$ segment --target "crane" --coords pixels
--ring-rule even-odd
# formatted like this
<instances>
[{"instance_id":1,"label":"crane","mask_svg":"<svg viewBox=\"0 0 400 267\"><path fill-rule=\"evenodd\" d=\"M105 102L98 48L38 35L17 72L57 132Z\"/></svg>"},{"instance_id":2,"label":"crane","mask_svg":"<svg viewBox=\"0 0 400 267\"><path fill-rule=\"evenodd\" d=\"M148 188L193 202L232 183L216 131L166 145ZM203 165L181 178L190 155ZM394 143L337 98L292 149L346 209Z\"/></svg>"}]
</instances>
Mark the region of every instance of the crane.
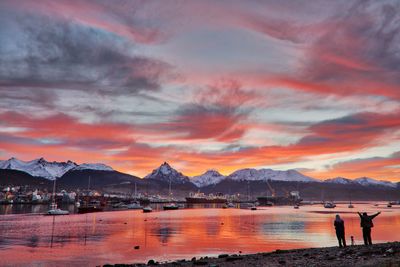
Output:
<instances>
[{"instance_id":1,"label":"crane","mask_svg":"<svg viewBox=\"0 0 400 267\"><path fill-rule=\"evenodd\" d=\"M269 182L270 179L266 179L266 182L268 186L270 193L271 191L271 196L274 197L275 197L275 191L272 187Z\"/></svg>"}]
</instances>

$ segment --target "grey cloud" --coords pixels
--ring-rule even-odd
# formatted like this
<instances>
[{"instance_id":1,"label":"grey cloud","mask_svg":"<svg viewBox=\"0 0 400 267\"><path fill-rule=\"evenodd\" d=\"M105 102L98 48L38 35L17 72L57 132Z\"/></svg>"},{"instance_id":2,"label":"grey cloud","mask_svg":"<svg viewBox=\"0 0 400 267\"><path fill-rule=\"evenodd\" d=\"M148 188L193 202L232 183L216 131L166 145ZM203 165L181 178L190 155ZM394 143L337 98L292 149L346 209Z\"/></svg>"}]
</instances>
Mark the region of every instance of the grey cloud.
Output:
<instances>
[{"instance_id":1,"label":"grey cloud","mask_svg":"<svg viewBox=\"0 0 400 267\"><path fill-rule=\"evenodd\" d=\"M54 100L50 95L50 91L59 89L68 90L89 90L101 94L136 94L142 91L152 91L160 89L160 82L169 70L170 65L155 59L132 55L132 46L123 40L103 31L93 29L65 21L55 21L48 18L29 14L22 19L21 15L7 14L9 20L18 21L17 25L19 37L15 37L17 54L5 54L8 50L0 44L0 93L4 96L15 100L19 97L10 93L10 88L25 90L20 88L28 88L38 93L43 89L51 89L40 93L47 96L38 103L50 102ZM1 38L15 38L4 31L0 31ZM31 98L31 102L39 100Z\"/></svg>"},{"instance_id":2,"label":"grey cloud","mask_svg":"<svg viewBox=\"0 0 400 267\"><path fill-rule=\"evenodd\" d=\"M367 83L383 83L392 89L376 88L389 95L396 97L400 96L399 91L393 88L400 85L400 3L395 1L381 1L377 2L363 1L358 1L346 12L328 19L331 24L309 50L309 59L303 71L301 78L314 82L331 82L337 91L344 91L349 90L348 85L353 85ZM343 61L343 63L327 60L323 56L336 57ZM360 88L358 93L367 93L371 88Z\"/></svg>"}]
</instances>

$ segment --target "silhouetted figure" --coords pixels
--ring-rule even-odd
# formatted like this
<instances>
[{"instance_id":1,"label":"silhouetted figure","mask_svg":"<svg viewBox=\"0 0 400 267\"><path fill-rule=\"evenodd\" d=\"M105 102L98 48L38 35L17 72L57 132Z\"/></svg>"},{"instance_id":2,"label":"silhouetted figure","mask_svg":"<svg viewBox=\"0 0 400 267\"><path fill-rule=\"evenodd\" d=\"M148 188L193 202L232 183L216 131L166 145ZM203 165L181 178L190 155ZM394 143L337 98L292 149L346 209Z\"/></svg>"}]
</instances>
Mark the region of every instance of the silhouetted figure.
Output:
<instances>
[{"instance_id":1,"label":"silhouetted figure","mask_svg":"<svg viewBox=\"0 0 400 267\"><path fill-rule=\"evenodd\" d=\"M372 220L382 212L379 212L375 214L370 216L365 212L362 214L359 212L357 212L360 217L361 221L360 222L360 226L362 227L364 243L366 245L372 245L371 232L371 228L374 226Z\"/></svg>"},{"instance_id":2,"label":"silhouetted figure","mask_svg":"<svg viewBox=\"0 0 400 267\"><path fill-rule=\"evenodd\" d=\"M337 215L336 216L334 223L335 228L336 232L336 235L339 243L339 247L346 247L345 232L344 221L339 217L341 216Z\"/></svg>"}]
</instances>

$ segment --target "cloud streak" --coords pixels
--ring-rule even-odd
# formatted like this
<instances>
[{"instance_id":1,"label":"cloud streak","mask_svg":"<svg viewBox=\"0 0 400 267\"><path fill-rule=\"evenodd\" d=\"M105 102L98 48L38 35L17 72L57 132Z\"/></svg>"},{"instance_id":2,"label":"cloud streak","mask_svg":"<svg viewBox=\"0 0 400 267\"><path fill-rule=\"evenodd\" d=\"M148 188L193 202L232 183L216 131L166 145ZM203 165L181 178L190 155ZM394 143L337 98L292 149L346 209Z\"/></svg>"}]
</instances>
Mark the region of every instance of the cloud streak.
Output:
<instances>
[{"instance_id":1,"label":"cloud streak","mask_svg":"<svg viewBox=\"0 0 400 267\"><path fill-rule=\"evenodd\" d=\"M400 68L398 45L400 41L400 4L395 1L372 2L368 1L300 1L295 3L287 1L200 1L172 2L138 1L44 1L39 2L25 1L3 1L0 5L0 39L0 152L2 157L17 156L26 160L42 156L56 160L103 161L122 171L144 175L164 160L170 161L188 175L201 173L211 166L226 174L243 167L303 168L322 178L331 174L354 177L360 174L395 180L400 178L396 165L400 126ZM379 151L372 157L369 151Z\"/></svg>"}]
</instances>

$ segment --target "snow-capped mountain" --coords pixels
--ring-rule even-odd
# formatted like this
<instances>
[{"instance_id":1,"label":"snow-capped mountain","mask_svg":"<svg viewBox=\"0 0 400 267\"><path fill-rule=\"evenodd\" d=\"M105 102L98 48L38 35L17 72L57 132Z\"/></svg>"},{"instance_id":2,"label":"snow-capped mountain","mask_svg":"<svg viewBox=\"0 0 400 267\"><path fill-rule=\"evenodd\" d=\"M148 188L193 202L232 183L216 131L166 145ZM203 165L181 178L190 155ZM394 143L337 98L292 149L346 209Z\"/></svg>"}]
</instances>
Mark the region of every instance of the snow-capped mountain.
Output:
<instances>
[{"instance_id":1,"label":"snow-capped mountain","mask_svg":"<svg viewBox=\"0 0 400 267\"><path fill-rule=\"evenodd\" d=\"M22 161L15 158L11 158L7 160L0 161L0 169L10 169L22 171L28 173L33 176L43 177L52 180L57 177L61 177L65 173L71 169L76 168L77 164L71 161L63 162L47 162L44 158L36 159L29 161Z\"/></svg>"},{"instance_id":2,"label":"snow-capped mountain","mask_svg":"<svg viewBox=\"0 0 400 267\"><path fill-rule=\"evenodd\" d=\"M333 178L325 180L324 182L329 183L344 184L348 185L353 184L359 184L365 186L382 186L395 188L397 187L396 183L394 183L387 181L376 180L371 178L366 177L362 177L355 179L354 180L342 177L335 177L337 178Z\"/></svg>"},{"instance_id":3,"label":"snow-capped mountain","mask_svg":"<svg viewBox=\"0 0 400 267\"><path fill-rule=\"evenodd\" d=\"M191 178L191 182L195 184L198 187L204 187L208 185L215 184L216 184L225 179L225 176L219 173L218 171L214 170L209 170L204 173L204 174L197 176L195 176Z\"/></svg>"},{"instance_id":4,"label":"snow-capped mountain","mask_svg":"<svg viewBox=\"0 0 400 267\"><path fill-rule=\"evenodd\" d=\"M152 173L144 177L144 179L152 179L164 181L169 183L171 180L171 183L181 184L185 183L190 182L189 178L171 167L167 162L165 162L158 168L153 170Z\"/></svg>"},{"instance_id":5,"label":"snow-capped mountain","mask_svg":"<svg viewBox=\"0 0 400 267\"><path fill-rule=\"evenodd\" d=\"M114 171L114 169L109 166L106 165L101 163L83 163L85 164L81 164L72 169L73 170L91 170L108 171Z\"/></svg>"},{"instance_id":6,"label":"snow-capped mountain","mask_svg":"<svg viewBox=\"0 0 400 267\"><path fill-rule=\"evenodd\" d=\"M306 176L302 174L295 170L279 171L274 170L270 169L259 169L261 170L245 168L247 169L242 169L234 172L225 178L235 180L264 181L268 180L281 181L307 182L319 182L319 180Z\"/></svg>"},{"instance_id":7,"label":"snow-capped mountain","mask_svg":"<svg viewBox=\"0 0 400 267\"><path fill-rule=\"evenodd\" d=\"M83 170L87 169L96 170L103 170L112 171L112 168L103 164L83 164L79 165L74 162L70 161L64 162L55 162L57 161L49 162L43 158L35 159L31 161L25 161L19 160L13 157L7 160L0 161L0 169L9 169L21 171L25 172L33 176L47 178L45 179L53 180L62 176L66 173L71 170Z\"/></svg>"},{"instance_id":8,"label":"snow-capped mountain","mask_svg":"<svg viewBox=\"0 0 400 267\"><path fill-rule=\"evenodd\" d=\"M338 177L334 178L327 179L323 182L329 183L344 184L352 184L356 183L356 182L350 179L342 177Z\"/></svg>"},{"instance_id":9,"label":"snow-capped mountain","mask_svg":"<svg viewBox=\"0 0 400 267\"><path fill-rule=\"evenodd\" d=\"M354 179L354 183L355 182L362 185L367 186L374 185L378 185L383 186L396 188L397 186L396 184L391 182L387 181L376 180L371 178L365 177L359 177L361 178Z\"/></svg>"}]
</instances>

